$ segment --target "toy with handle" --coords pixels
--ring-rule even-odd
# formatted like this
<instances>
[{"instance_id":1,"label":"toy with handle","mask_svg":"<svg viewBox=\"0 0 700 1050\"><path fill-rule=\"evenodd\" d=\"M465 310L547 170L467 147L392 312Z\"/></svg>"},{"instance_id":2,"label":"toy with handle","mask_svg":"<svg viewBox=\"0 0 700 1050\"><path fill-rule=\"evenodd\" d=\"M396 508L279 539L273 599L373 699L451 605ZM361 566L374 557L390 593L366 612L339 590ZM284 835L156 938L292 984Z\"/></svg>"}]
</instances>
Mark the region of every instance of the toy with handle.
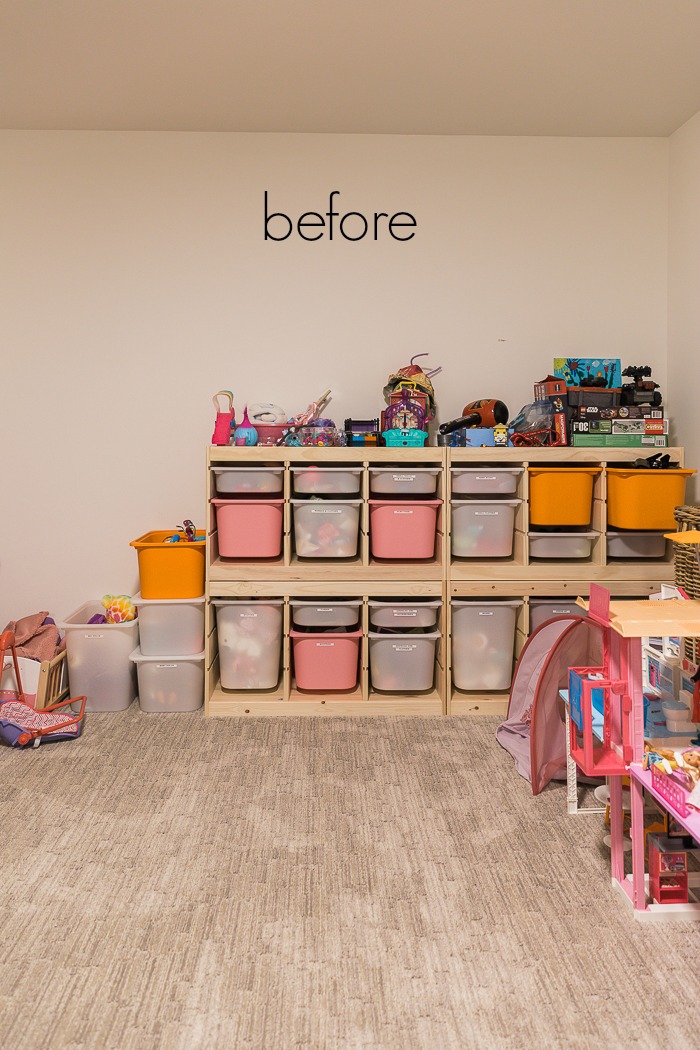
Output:
<instances>
[{"instance_id":1,"label":"toy with handle","mask_svg":"<svg viewBox=\"0 0 700 1050\"><path fill-rule=\"evenodd\" d=\"M214 395L212 399L216 412L215 426L211 441L213 445L229 445L232 431L235 426L235 415L233 407L233 395L231 391L227 390L221 390ZM226 398L228 402L228 410L223 410L220 406L218 398Z\"/></svg>"}]
</instances>

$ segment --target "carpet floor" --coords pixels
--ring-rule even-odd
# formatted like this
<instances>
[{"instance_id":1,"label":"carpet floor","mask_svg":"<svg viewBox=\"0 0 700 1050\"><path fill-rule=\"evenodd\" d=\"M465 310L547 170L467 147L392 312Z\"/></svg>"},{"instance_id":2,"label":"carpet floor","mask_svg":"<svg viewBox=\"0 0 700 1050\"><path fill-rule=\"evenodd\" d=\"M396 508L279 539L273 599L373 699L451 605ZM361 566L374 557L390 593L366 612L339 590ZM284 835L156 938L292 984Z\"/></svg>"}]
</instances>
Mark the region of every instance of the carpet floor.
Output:
<instances>
[{"instance_id":1,"label":"carpet floor","mask_svg":"<svg viewBox=\"0 0 700 1050\"><path fill-rule=\"evenodd\" d=\"M554 785L536 799L495 740L494 718L205 719L199 715L145 715L134 705L126 713L89 715L82 739L25 752L0 751L5 800L0 827L0 1042L5 1050L132 1050L291 1050L295 1048L366 1050L530 1050L700 1046L700 927L689 923L641 924L611 889L601 816L566 815L565 785Z\"/></svg>"}]
</instances>

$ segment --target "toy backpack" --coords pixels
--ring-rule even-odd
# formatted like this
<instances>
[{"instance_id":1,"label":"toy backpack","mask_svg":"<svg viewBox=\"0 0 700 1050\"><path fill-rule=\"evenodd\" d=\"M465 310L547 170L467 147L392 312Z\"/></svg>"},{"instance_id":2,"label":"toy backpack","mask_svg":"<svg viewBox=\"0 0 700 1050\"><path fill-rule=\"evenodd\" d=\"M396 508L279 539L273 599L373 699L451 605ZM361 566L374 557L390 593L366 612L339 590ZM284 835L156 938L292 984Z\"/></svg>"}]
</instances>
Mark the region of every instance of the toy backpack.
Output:
<instances>
[{"instance_id":1,"label":"toy backpack","mask_svg":"<svg viewBox=\"0 0 700 1050\"><path fill-rule=\"evenodd\" d=\"M0 742L13 747L23 748L31 744L36 747L44 740L56 741L76 738L81 734L86 700L85 696L65 700L41 710L32 707L25 699L22 686L13 633L8 631L0 635L0 668L3 664L6 650L11 650L17 687L17 696L0 702ZM78 712L74 712L69 706L74 703L81 703Z\"/></svg>"}]
</instances>

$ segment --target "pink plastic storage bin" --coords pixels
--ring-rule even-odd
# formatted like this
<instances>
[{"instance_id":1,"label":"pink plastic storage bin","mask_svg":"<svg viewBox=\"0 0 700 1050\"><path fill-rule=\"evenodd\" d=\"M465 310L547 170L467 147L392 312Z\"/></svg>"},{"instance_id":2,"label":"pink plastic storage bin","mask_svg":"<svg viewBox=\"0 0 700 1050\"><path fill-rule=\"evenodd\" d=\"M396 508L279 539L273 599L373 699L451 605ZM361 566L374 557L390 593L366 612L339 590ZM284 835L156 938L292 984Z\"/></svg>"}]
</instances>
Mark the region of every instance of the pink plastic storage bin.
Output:
<instances>
[{"instance_id":1,"label":"pink plastic storage bin","mask_svg":"<svg viewBox=\"0 0 700 1050\"><path fill-rule=\"evenodd\" d=\"M301 632L291 628L290 633L293 649L295 677L297 688L304 690L325 691L343 691L355 689L358 681L359 652L362 630L345 633L325 632L311 633Z\"/></svg>"},{"instance_id":2,"label":"pink plastic storage bin","mask_svg":"<svg viewBox=\"0 0 700 1050\"><path fill-rule=\"evenodd\" d=\"M438 509L442 503L440 499L415 501L369 499L370 525L370 547L372 555L379 558L396 559L428 559L434 557Z\"/></svg>"},{"instance_id":3,"label":"pink plastic storage bin","mask_svg":"<svg viewBox=\"0 0 700 1050\"><path fill-rule=\"evenodd\" d=\"M283 499L263 500L216 499L210 501L215 507L219 552L222 557L239 558L267 558L280 556L282 548L283 524Z\"/></svg>"}]
</instances>

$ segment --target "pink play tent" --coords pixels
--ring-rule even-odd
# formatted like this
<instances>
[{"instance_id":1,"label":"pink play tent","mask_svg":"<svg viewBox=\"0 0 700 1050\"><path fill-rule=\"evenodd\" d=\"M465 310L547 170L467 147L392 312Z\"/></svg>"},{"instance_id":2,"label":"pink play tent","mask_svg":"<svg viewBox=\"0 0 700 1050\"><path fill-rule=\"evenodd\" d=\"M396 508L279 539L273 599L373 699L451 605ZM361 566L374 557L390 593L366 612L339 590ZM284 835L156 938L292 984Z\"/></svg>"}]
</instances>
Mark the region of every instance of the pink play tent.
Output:
<instances>
[{"instance_id":1,"label":"pink play tent","mask_svg":"<svg viewBox=\"0 0 700 1050\"><path fill-rule=\"evenodd\" d=\"M599 666L602 660L602 627L583 615L559 616L543 622L529 637L518 660L512 682L506 719L498 728L496 734L498 741L514 758L517 772L532 783L533 794L537 794L553 779L566 779L566 739L563 704L558 690L568 688L568 669L573 666Z\"/></svg>"}]
</instances>

